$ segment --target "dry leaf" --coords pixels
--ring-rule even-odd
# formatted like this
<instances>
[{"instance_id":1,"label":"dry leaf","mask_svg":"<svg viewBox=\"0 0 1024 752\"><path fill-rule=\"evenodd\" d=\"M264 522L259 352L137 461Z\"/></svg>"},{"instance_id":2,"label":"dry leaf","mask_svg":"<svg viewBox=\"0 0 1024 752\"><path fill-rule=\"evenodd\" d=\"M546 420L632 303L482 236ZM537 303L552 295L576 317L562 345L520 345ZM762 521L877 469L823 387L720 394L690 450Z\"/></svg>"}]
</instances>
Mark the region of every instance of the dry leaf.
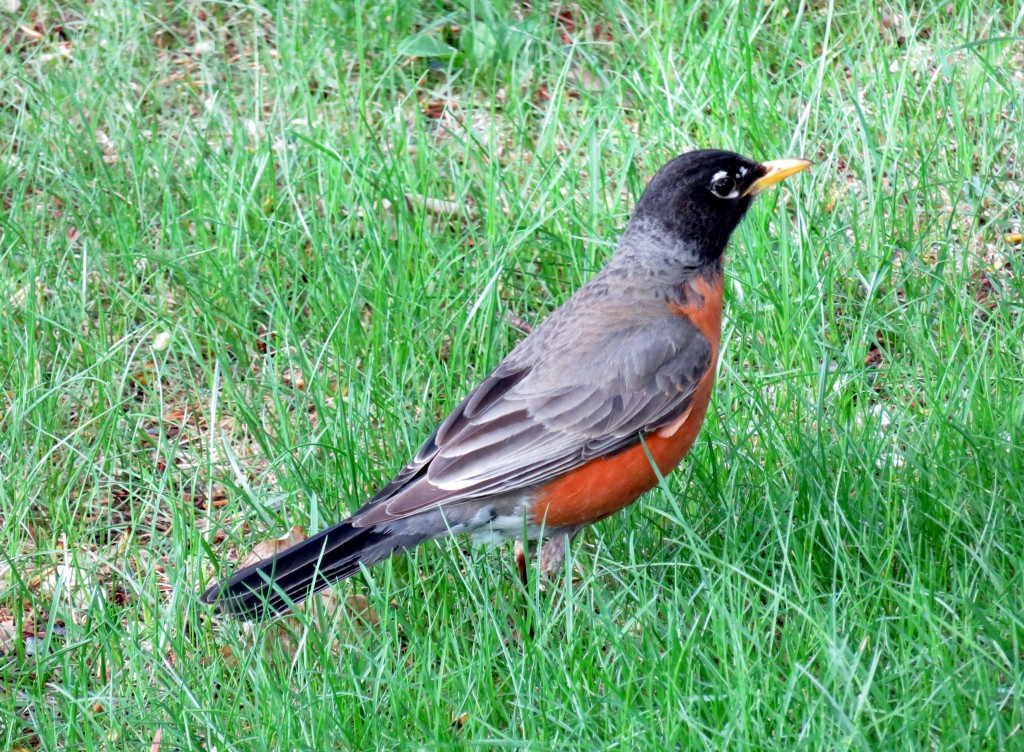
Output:
<instances>
[{"instance_id":1,"label":"dry leaf","mask_svg":"<svg viewBox=\"0 0 1024 752\"><path fill-rule=\"evenodd\" d=\"M288 367L282 375L282 381L285 386L290 387L294 387L300 391L304 391L305 387L304 377L300 369Z\"/></svg>"},{"instance_id":2,"label":"dry leaf","mask_svg":"<svg viewBox=\"0 0 1024 752\"><path fill-rule=\"evenodd\" d=\"M413 193L406 193L405 198L407 205L412 212L419 208L439 218L446 219L463 216L470 218L475 218L479 215L463 203L433 198Z\"/></svg>"},{"instance_id":3,"label":"dry leaf","mask_svg":"<svg viewBox=\"0 0 1024 752\"><path fill-rule=\"evenodd\" d=\"M5 621L0 621L0 656L3 656L14 651L15 640L17 633L15 625L13 621L7 620Z\"/></svg>"},{"instance_id":4,"label":"dry leaf","mask_svg":"<svg viewBox=\"0 0 1024 752\"><path fill-rule=\"evenodd\" d=\"M36 29L26 25L20 25L19 28L21 32L32 39L37 40L41 40L45 37L42 32Z\"/></svg>"},{"instance_id":5,"label":"dry leaf","mask_svg":"<svg viewBox=\"0 0 1024 752\"><path fill-rule=\"evenodd\" d=\"M367 597L363 595L351 595L346 598L346 605L349 612L353 619L364 626L375 627L379 625L379 616L375 610L370 606Z\"/></svg>"},{"instance_id":6,"label":"dry leaf","mask_svg":"<svg viewBox=\"0 0 1024 752\"><path fill-rule=\"evenodd\" d=\"M245 558L239 562L238 569L249 566L265 559L271 558L279 552L306 539L306 535L301 526L294 526L290 531L280 538L267 540L256 545Z\"/></svg>"},{"instance_id":7,"label":"dry leaf","mask_svg":"<svg viewBox=\"0 0 1024 752\"><path fill-rule=\"evenodd\" d=\"M90 567L77 564L59 564L48 569L43 576L38 578L39 593L52 597L59 596L61 601L70 606L73 620L78 624L94 601L104 602L108 600L108 594L98 580L93 577L94 571ZM88 552L80 551L79 555L89 556Z\"/></svg>"},{"instance_id":8,"label":"dry leaf","mask_svg":"<svg viewBox=\"0 0 1024 752\"><path fill-rule=\"evenodd\" d=\"M36 277L32 285L27 285L20 288L11 295L8 302L11 307L23 307L26 303L30 294L34 293L39 297L45 294L45 286L40 278Z\"/></svg>"}]
</instances>

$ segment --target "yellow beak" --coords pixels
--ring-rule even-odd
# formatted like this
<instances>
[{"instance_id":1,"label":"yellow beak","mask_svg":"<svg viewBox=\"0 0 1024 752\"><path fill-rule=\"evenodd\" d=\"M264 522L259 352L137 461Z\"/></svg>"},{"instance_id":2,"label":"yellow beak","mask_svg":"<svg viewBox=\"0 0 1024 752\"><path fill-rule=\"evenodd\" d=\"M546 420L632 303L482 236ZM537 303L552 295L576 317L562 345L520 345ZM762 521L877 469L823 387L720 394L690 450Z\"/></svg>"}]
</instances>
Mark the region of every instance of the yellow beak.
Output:
<instances>
[{"instance_id":1,"label":"yellow beak","mask_svg":"<svg viewBox=\"0 0 1024 752\"><path fill-rule=\"evenodd\" d=\"M750 185L743 196L753 196L788 177L806 169L812 165L811 161L800 159L782 159L762 162L762 167L767 169L767 173Z\"/></svg>"}]
</instances>

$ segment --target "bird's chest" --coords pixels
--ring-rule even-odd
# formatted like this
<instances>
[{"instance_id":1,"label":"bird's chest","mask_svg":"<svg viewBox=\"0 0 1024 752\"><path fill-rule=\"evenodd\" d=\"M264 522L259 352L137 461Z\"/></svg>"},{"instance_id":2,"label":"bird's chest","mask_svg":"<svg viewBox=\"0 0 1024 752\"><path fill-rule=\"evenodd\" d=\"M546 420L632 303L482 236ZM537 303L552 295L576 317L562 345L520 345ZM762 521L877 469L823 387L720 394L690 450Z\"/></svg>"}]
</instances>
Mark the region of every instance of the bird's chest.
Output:
<instances>
[{"instance_id":1,"label":"bird's chest","mask_svg":"<svg viewBox=\"0 0 1024 752\"><path fill-rule=\"evenodd\" d=\"M595 459L539 490L531 509L533 523L554 527L588 524L609 516L636 500L641 494L657 485L661 477L676 467L692 446L703 423L712 394L721 335L722 293L721 277L712 282L700 277L689 282L686 294L669 305L673 313L685 317L698 328L711 345L712 355L709 366L697 384L687 409L678 418L649 435L638 445L612 456Z\"/></svg>"}]
</instances>

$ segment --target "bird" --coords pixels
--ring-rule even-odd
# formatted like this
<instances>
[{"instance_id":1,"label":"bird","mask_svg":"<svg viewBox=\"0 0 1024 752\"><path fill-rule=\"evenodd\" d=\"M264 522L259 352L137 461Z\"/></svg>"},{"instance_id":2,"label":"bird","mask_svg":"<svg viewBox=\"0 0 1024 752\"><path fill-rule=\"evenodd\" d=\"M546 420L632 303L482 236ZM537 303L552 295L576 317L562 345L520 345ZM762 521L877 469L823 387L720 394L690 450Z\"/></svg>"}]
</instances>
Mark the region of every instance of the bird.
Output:
<instances>
[{"instance_id":1,"label":"bird","mask_svg":"<svg viewBox=\"0 0 1024 752\"><path fill-rule=\"evenodd\" d=\"M527 335L440 423L396 476L346 519L211 586L199 598L222 613L250 620L286 613L308 597L383 560L434 538L469 533L476 543L500 543L514 538L521 558L523 543L539 542L538 570L549 577L561 570L569 543L580 530L627 507L679 464L694 443L709 407L719 354L723 303L723 255L731 235L759 192L811 166L804 158L758 162L730 151L705 149L686 152L666 163L646 185L612 255L601 270Z\"/></svg>"}]
</instances>

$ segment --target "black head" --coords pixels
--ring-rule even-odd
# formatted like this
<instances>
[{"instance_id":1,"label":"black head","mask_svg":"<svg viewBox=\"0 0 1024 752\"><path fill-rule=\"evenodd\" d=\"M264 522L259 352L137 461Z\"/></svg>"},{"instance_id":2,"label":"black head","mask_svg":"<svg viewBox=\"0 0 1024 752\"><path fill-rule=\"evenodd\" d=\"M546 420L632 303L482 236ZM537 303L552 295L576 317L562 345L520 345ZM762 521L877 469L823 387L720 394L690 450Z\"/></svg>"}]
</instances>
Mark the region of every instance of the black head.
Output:
<instances>
[{"instance_id":1,"label":"black head","mask_svg":"<svg viewBox=\"0 0 1024 752\"><path fill-rule=\"evenodd\" d=\"M636 206L631 223L666 233L690 245L696 253L709 261L718 259L722 254L730 236L745 214L754 196L763 189L811 165L806 160L781 160L759 163L732 152L716 150L697 150L680 155L661 168L648 184Z\"/></svg>"}]
</instances>

